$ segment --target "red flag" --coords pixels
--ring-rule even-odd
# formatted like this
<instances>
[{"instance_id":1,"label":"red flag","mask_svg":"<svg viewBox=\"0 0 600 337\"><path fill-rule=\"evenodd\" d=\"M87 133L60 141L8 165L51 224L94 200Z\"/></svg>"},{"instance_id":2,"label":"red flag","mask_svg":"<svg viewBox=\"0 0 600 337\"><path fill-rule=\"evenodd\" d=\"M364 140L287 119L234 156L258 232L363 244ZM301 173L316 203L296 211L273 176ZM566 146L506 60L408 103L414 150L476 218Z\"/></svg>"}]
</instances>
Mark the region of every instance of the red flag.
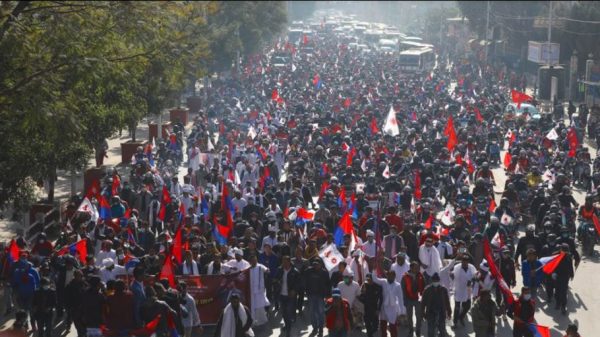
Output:
<instances>
[{"instance_id":1,"label":"red flag","mask_svg":"<svg viewBox=\"0 0 600 337\"><path fill-rule=\"evenodd\" d=\"M356 149L353 147L352 147L349 152L347 156L347 166L351 166L353 162L353 157L356 153Z\"/></svg>"},{"instance_id":2,"label":"red flag","mask_svg":"<svg viewBox=\"0 0 600 337\"><path fill-rule=\"evenodd\" d=\"M422 195L421 190L421 179L419 170L415 171L415 188L414 195L417 200L420 200Z\"/></svg>"},{"instance_id":3,"label":"red flag","mask_svg":"<svg viewBox=\"0 0 600 337\"><path fill-rule=\"evenodd\" d=\"M505 154L503 163L504 163L505 168L508 169L512 161L512 156L508 150Z\"/></svg>"},{"instance_id":4,"label":"red flag","mask_svg":"<svg viewBox=\"0 0 600 337\"><path fill-rule=\"evenodd\" d=\"M98 200L99 198L100 188L100 184L98 179L94 179L88 188L87 192L86 193L86 197L91 200L93 196L94 197Z\"/></svg>"},{"instance_id":5,"label":"red flag","mask_svg":"<svg viewBox=\"0 0 600 337\"><path fill-rule=\"evenodd\" d=\"M344 108L346 108L346 109L350 107L351 103L351 102L350 98L346 98L343 103Z\"/></svg>"},{"instance_id":6,"label":"red flag","mask_svg":"<svg viewBox=\"0 0 600 337\"><path fill-rule=\"evenodd\" d=\"M319 199L320 201L323 197L325 193L329 187L329 185L328 181L323 181L321 187L319 195Z\"/></svg>"},{"instance_id":7,"label":"red flag","mask_svg":"<svg viewBox=\"0 0 600 337\"><path fill-rule=\"evenodd\" d=\"M457 144L458 140L453 123L453 119L451 115L448 119L446 127L444 131L444 135L448 136L447 147L450 152L452 152Z\"/></svg>"},{"instance_id":8,"label":"red flag","mask_svg":"<svg viewBox=\"0 0 600 337\"><path fill-rule=\"evenodd\" d=\"M303 36L303 43L304 45L308 44L308 37L305 33Z\"/></svg>"},{"instance_id":9,"label":"red flag","mask_svg":"<svg viewBox=\"0 0 600 337\"><path fill-rule=\"evenodd\" d=\"M493 257L489 240L486 235L483 241L483 249L484 257L488 264L490 271L491 275L495 278L496 282L503 294L505 298L508 305L512 305L515 300L514 296L511 291L504 279L502 275L495 264Z\"/></svg>"},{"instance_id":10,"label":"red flag","mask_svg":"<svg viewBox=\"0 0 600 337\"><path fill-rule=\"evenodd\" d=\"M511 94L513 102L516 103L517 103L517 108L520 108L521 104L521 103L529 101L533 100L532 99L532 97L522 92L517 91L515 90L511 90Z\"/></svg>"},{"instance_id":11,"label":"red flag","mask_svg":"<svg viewBox=\"0 0 600 337\"><path fill-rule=\"evenodd\" d=\"M287 206L283 211L283 215L284 219L288 219L289 217L289 209Z\"/></svg>"},{"instance_id":12,"label":"red flag","mask_svg":"<svg viewBox=\"0 0 600 337\"><path fill-rule=\"evenodd\" d=\"M159 313L153 320L147 323L144 327L134 330L130 330L130 335L139 336L149 336L155 333L157 327L160 322L161 316Z\"/></svg>"},{"instance_id":13,"label":"red flag","mask_svg":"<svg viewBox=\"0 0 600 337\"><path fill-rule=\"evenodd\" d=\"M551 256L545 257L539 259L543 266L541 267L543 272L548 275L551 275L558 266L566 254L562 250L559 254Z\"/></svg>"},{"instance_id":14,"label":"red flag","mask_svg":"<svg viewBox=\"0 0 600 337\"><path fill-rule=\"evenodd\" d=\"M8 248L8 258L12 259L13 260L9 262L14 262L18 261L20 253L20 250L16 242L16 240L12 239Z\"/></svg>"},{"instance_id":15,"label":"red flag","mask_svg":"<svg viewBox=\"0 0 600 337\"><path fill-rule=\"evenodd\" d=\"M460 165L464 164L463 163L462 157L459 152L455 157L456 164Z\"/></svg>"},{"instance_id":16,"label":"red flag","mask_svg":"<svg viewBox=\"0 0 600 337\"><path fill-rule=\"evenodd\" d=\"M370 124L370 128L373 135L377 134L379 131L378 127L377 126L377 122L375 117L373 117Z\"/></svg>"},{"instance_id":17,"label":"red flag","mask_svg":"<svg viewBox=\"0 0 600 337\"><path fill-rule=\"evenodd\" d=\"M479 108L475 107L474 108L475 116L477 120L478 120L481 124L484 120L483 116L482 116L480 111Z\"/></svg>"},{"instance_id":18,"label":"red flag","mask_svg":"<svg viewBox=\"0 0 600 337\"><path fill-rule=\"evenodd\" d=\"M576 153L577 145L578 147L579 143L575 129L571 127L568 132L567 137L570 149L568 155L570 157L574 157Z\"/></svg>"},{"instance_id":19,"label":"red flag","mask_svg":"<svg viewBox=\"0 0 600 337\"><path fill-rule=\"evenodd\" d=\"M493 197L490 202L489 208L488 209L490 213L493 213L497 206Z\"/></svg>"},{"instance_id":20,"label":"red flag","mask_svg":"<svg viewBox=\"0 0 600 337\"><path fill-rule=\"evenodd\" d=\"M434 219L432 214L431 213L424 224L424 227L427 229L431 229L432 224Z\"/></svg>"},{"instance_id":21,"label":"red flag","mask_svg":"<svg viewBox=\"0 0 600 337\"><path fill-rule=\"evenodd\" d=\"M182 262L182 251L183 247L182 242L182 229L183 227L184 226L180 225L177 230L174 237L172 249L172 254L177 262L177 263L181 264Z\"/></svg>"},{"instance_id":22,"label":"red flag","mask_svg":"<svg viewBox=\"0 0 600 337\"><path fill-rule=\"evenodd\" d=\"M275 89L273 89L272 94L272 100L277 100L279 97L278 91L275 87Z\"/></svg>"},{"instance_id":23,"label":"red flag","mask_svg":"<svg viewBox=\"0 0 600 337\"><path fill-rule=\"evenodd\" d=\"M594 225L597 233L600 233L600 222L597 216L594 212L592 216L593 222Z\"/></svg>"},{"instance_id":24,"label":"red flag","mask_svg":"<svg viewBox=\"0 0 600 337\"><path fill-rule=\"evenodd\" d=\"M165 260L158 277L159 280L164 279L168 279L170 286L174 288L176 287L175 279L174 275L172 261L171 262L171 257L168 253L165 257Z\"/></svg>"},{"instance_id":25,"label":"red flag","mask_svg":"<svg viewBox=\"0 0 600 337\"><path fill-rule=\"evenodd\" d=\"M74 256L77 254L79 257L80 261L84 264L86 263L87 253L87 241L86 239L82 239L75 243L64 247L59 250L56 254L57 256L61 256L67 253L69 253Z\"/></svg>"},{"instance_id":26,"label":"red flag","mask_svg":"<svg viewBox=\"0 0 600 337\"><path fill-rule=\"evenodd\" d=\"M537 337L551 337L550 330L548 327L542 326L532 323L528 323L527 325L528 329L532 334L532 336Z\"/></svg>"},{"instance_id":27,"label":"red flag","mask_svg":"<svg viewBox=\"0 0 600 337\"><path fill-rule=\"evenodd\" d=\"M223 135L224 133L225 135L225 126L222 120L221 120L219 124L219 134Z\"/></svg>"},{"instance_id":28,"label":"red flag","mask_svg":"<svg viewBox=\"0 0 600 337\"><path fill-rule=\"evenodd\" d=\"M160 204L160 209L158 215L158 219L162 220L160 221L165 221L166 211L166 205L171 203L172 201L169 191L167 189L166 185L163 186L162 198Z\"/></svg>"},{"instance_id":29,"label":"red flag","mask_svg":"<svg viewBox=\"0 0 600 337\"><path fill-rule=\"evenodd\" d=\"M338 197L338 202L339 206L342 211L345 210L346 206L347 206L345 188L341 186Z\"/></svg>"}]
</instances>

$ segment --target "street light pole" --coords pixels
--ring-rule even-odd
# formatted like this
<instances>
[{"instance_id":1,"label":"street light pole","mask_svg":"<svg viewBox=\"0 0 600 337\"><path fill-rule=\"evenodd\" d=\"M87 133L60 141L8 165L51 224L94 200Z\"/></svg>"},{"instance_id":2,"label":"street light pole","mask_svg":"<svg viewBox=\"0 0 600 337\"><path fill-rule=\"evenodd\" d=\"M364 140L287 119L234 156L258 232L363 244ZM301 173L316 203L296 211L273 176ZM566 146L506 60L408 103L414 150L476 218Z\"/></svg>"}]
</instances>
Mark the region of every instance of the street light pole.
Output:
<instances>
[{"instance_id":1,"label":"street light pole","mask_svg":"<svg viewBox=\"0 0 600 337\"><path fill-rule=\"evenodd\" d=\"M487 1L487 8L486 13L487 11L486 18L485 38L485 42L484 47L485 48L484 52L485 52L484 57L485 63L487 66L488 54L488 45L487 47L488 39L489 22L490 14L490 1Z\"/></svg>"},{"instance_id":2,"label":"street light pole","mask_svg":"<svg viewBox=\"0 0 600 337\"><path fill-rule=\"evenodd\" d=\"M549 3L549 14L548 12L549 18L548 22L547 43L547 64L550 65L550 54L551 50L550 47L552 30L552 26L553 14L552 16L553 3L551 0Z\"/></svg>"}]
</instances>

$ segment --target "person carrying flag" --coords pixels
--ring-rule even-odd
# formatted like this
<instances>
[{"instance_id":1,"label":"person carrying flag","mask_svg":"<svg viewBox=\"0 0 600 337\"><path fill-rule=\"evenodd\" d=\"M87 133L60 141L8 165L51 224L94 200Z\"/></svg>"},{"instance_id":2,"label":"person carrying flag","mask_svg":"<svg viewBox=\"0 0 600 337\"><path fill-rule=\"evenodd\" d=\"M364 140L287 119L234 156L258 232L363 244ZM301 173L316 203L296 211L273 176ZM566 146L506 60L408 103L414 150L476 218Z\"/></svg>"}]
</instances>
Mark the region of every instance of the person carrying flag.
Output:
<instances>
[{"instance_id":1,"label":"person carrying flag","mask_svg":"<svg viewBox=\"0 0 600 337\"><path fill-rule=\"evenodd\" d=\"M509 309L508 314L514 321L513 326L513 337L533 337L528 327L528 324L535 322L534 316L535 312L535 302L532 296L530 287L524 286L522 288L520 297L513 304Z\"/></svg>"},{"instance_id":2,"label":"person carrying flag","mask_svg":"<svg viewBox=\"0 0 600 337\"><path fill-rule=\"evenodd\" d=\"M562 314L566 316L567 310L567 294L569 286L569 281L574 279L574 275L573 260L569 252L570 248L566 242L561 245L561 253L564 253L565 255L551 275L551 277L555 283L555 298L556 300L555 309L560 309Z\"/></svg>"}]
</instances>

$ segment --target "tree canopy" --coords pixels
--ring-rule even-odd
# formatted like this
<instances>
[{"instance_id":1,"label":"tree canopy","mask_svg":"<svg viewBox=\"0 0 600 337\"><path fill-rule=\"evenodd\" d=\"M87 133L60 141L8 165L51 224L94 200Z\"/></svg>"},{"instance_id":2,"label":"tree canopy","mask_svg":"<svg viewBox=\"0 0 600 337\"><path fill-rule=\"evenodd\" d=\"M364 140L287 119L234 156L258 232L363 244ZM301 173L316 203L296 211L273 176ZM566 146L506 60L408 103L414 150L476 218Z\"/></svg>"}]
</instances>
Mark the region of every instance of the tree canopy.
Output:
<instances>
[{"instance_id":1,"label":"tree canopy","mask_svg":"<svg viewBox=\"0 0 600 337\"><path fill-rule=\"evenodd\" d=\"M279 2L150 2L2 1L0 7L0 124L0 206L18 197L31 179L53 181L57 170L79 170L85 167L94 147L123 127L134 128L143 116L157 113L177 103L184 89L191 86L196 79L210 72L225 68L209 66L240 49L242 54L254 52L283 28L287 19L284 6ZM238 29L240 34L233 39L232 29Z\"/></svg>"}]
</instances>

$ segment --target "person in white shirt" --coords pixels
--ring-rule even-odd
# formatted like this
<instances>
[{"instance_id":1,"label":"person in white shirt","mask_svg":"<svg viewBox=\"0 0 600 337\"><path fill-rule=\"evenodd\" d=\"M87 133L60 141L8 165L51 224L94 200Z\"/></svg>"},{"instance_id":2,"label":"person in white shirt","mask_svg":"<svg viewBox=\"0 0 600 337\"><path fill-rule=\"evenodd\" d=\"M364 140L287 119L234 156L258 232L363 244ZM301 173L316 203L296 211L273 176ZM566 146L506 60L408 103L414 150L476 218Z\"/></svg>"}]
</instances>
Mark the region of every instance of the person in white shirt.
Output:
<instances>
[{"instance_id":1,"label":"person in white shirt","mask_svg":"<svg viewBox=\"0 0 600 337\"><path fill-rule=\"evenodd\" d=\"M396 255L396 260L397 261L392 264L391 269L392 270L396 273L396 280L399 284L400 283L404 275L408 272L410 268L410 264L407 257L405 253L401 252Z\"/></svg>"},{"instance_id":2,"label":"person in white shirt","mask_svg":"<svg viewBox=\"0 0 600 337\"><path fill-rule=\"evenodd\" d=\"M113 259L109 258L105 258L102 262L103 267L99 271L101 281L106 285L108 281L116 279L118 275L126 275L126 271L124 267L119 265L116 265Z\"/></svg>"},{"instance_id":3,"label":"person in white shirt","mask_svg":"<svg viewBox=\"0 0 600 337\"><path fill-rule=\"evenodd\" d=\"M247 261L243 259L243 251L239 248L232 248L235 258L236 259L229 260L227 264L232 272L242 271L246 269L250 268L250 263Z\"/></svg>"},{"instance_id":4,"label":"person in white shirt","mask_svg":"<svg viewBox=\"0 0 600 337\"><path fill-rule=\"evenodd\" d=\"M375 258L377 249L376 243L374 240L375 233L371 230L367 230L366 232L367 242L363 243L362 248L363 251L368 258L371 259Z\"/></svg>"},{"instance_id":5,"label":"person in white shirt","mask_svg":"<svg viewBox=\"0 0 600 337\"><path fill-rule=\"evenodd\" d=\"M359 285L362 285L365 281L366 276L369 272L368 265L364 258L364 253L359 249L357 249L352 252L351 257L347 259L347 269L351 271L354 276L354 278Z\"/></svg>"},{"instance_id":6,"label":"person in white shirt","mask_svg":"<svg viewBox=\"0 0 600 337\"><path fill-rule=\"evenodd\" d=\"M454 328L456 328L458 321L464 328L464 319L471 306L471 301L473 281L476 276L477 270L473 265L469 263L469 256L463 256L460 264L456 265L452 271L450 276L453 281L454 289L454 298L455 302L453 318Z\"/></svg>"},{"instance_id":7,"label":"person in white shirt","mask_svg":"<svg viewBox=\"0 0 600 337\"><path fill-rule=\"evenodd\" d=\"M169 192L172 196L179 197L181 196L183 192L183 188L181 184L179 183L178 178L179 177L175 176L171 178L173 179L172 180Z\"/></svg>"},{"instance_id":8,"label":"person in white shirt","mask_svg":"<svg viewBox=\"0 0 600 337\"><path fill-rule=\"evenodd\" d=\"M232 200L232 204L236 213L240 213L241 214L243 210L247 205L248 204L246 200L242 197L240 192L236 190L235 195L235 196Z\"/></svg>"},{"instance_id":9,"label":"person in white shirt","mask_svg":"<svg viewBox=\"0 0 600 337\"><path fill-rule=\"evenodd\" d=\"M435 273L439 273L441 269L442 263L439 255L439 251L433 246L433 238L427 238L424 244L420 246L419 251L419 261L421 264L421 268L423 275L425 279L425 284L427 285L431 282L431 278Z\"/></svg>"},{"instance_id":10,"label":"person in white shirt","mask_svg":"<svg viewBox=\"0 0 600 337\"><path fill-rule=\"evenodd\" d=\"M264 250L264 245L268 244L272 247L273 247L278 244L278 240L277 239L276 234L279 230L277 226L273 225L269 225L268 228L268 236L264 237L262 241L261 250Z\"/></svg>"},{"instance_id":11,"label":"person in white shirt","mask_svg":"<svg viewBox=\"0 0 600 337\"><path fill-rule=\"evenodd\" d=\"M352 312L353 320L355 326L361 326L363 314L364 314L364 307L361 302L357 300L357 299L360 294L360 286L357 282L353 280L353 275L351 271L346 268L343 273L343 281L341 281L337 284L337 288L340 290L342 298L346 299L348 302Z\"/></svg>"},{"instance_id":12,"label":"person in white shirt","mask_svg":"<svg viewBox=\"0 0 600 337\"><path fill-rule=\"evenodd\" d=\"M104 259L109 258L113 260L114 261L118 260L117 259L116 251L112 249L112 245L113 245L112 241L108 240L106 240L102 242L102 247L100 251L96 254L96 266L101 267L104 260Z\"/></svg>"},{"instance_id":13,"label":"person in white shirt","mask_svg":"<svg viewBox=\"0 0 600 337\"><path fill-rule=\"evenodd\" d=\"M265 273L268 272L268 268L262 264L258 264L256 255L252 255L250 258L250 271L251 309L253 321L253 326L260 326L268 322L265 308L271 305L266 295L265 278Z\"/></svg>"},{"instance_id":14,"label":"person in white shirt","mask_svg":"<svg viewBox=\"0 0 600 337\"><path fill-rule=\"evenodd\" d=\"M479 266L479 270L476 275L473 288L473 297L478 297L481 291L484 290L491 291L495 284L495 280L489 271L489 267L487 261L482 261Z\"/></svg>"},{"instance_id":15,"label":"person in white shirt","mask_svg":"<svg viewBox=\"0 0 600 337\"><path fill-rule=\"evenodd\" d=\"M200 275L198 265L197 267L197 263L193 258L192 253L190 250L186 250L184 254L184 258L183 262L181 266L183 276L184 275Z\"/></svg>"},{"instance_id":16,"label":"person in white shirt","mask_svg":"<svg viewBox=\"0 0 600 337\"><path fill-rule=\"evenodd\" d=\"M227 265L221 262L221 256L217 254L216 256L215 254L213 261L210 262L207 267L207 271L206 274L209 275L222 275L229 274L230 272L230 267Z\"/></svg>"},{"instance_id":17,"label":"person in white shirt","mask_svg":"<svg viewBox=\"0 0 600 337\"><path fill-rule=\"evenodd\" d=\"M385 279L372 276L373 282L381 286L383 299L379 316L382 329L388 329L388 324L392 336L397 336L396 331L397 327L396 322L399 316L406 316L406 310L404 305L403 292L401 284L395 281L396 276L394 271L391 270L387 272L387 278Z\"/></svg>"},{"instance_id":18,"label":"person in white shirt","mask_svg":"<svg viewBox=\"0 0 600 337\"><path fill-rule=\"evenodd\" d=\"M187 284L182 281L178 283L178 290L181 295L183 301L183 305L187 311L187 315L182 317L182 324L184 328L184 337L191 337L193 328L197 328L197 334L202 334L203 330L201 325L202 323L199 316L196 305L195 300L187 291Z\"/></svg>"}]
</instances>

